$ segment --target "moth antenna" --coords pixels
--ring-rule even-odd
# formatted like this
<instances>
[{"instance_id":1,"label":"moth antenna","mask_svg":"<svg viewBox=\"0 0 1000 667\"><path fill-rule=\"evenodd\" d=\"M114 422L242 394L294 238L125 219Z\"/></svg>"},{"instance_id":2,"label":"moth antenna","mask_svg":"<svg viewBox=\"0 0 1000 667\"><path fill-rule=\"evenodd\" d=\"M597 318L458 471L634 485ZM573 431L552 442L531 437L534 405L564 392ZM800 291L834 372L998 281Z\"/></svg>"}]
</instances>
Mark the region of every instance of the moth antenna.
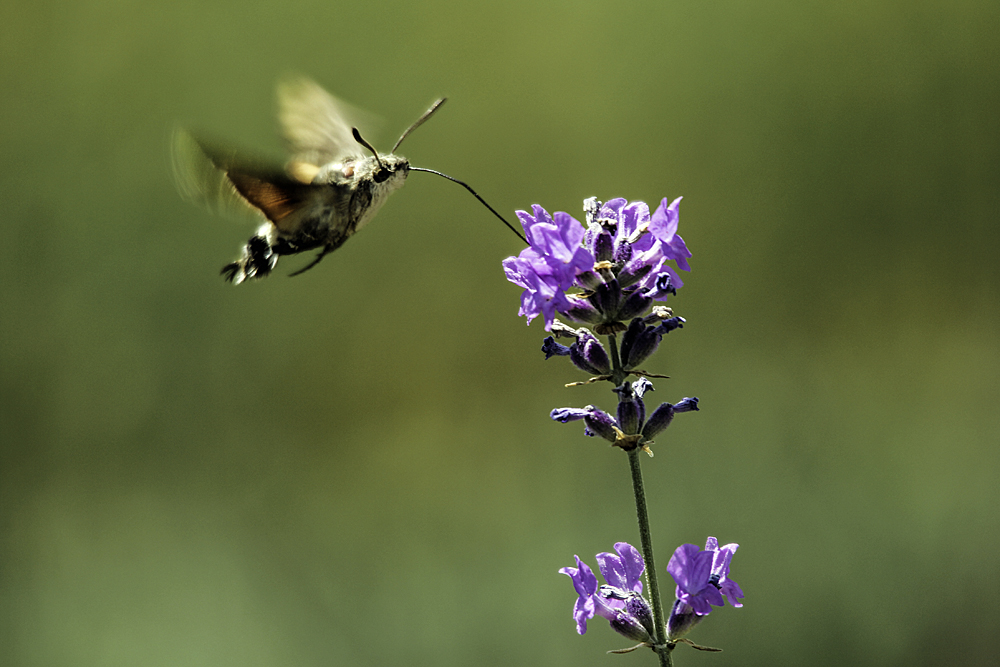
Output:
<instances>
[{"instance_id":1,"label":"moth antenna","mask_svg":"<svg viewBox=\"0 0 1000 667\"><path fill-rule=\"evenodd\" d=\"M408 135L427 120L446 102L447 98L440 98L420 117L405 131L397 141L390 152L395 153L399 146Z\"/></svg>"},{"instance_id":2,"label":"moth antenna","mask_svg":"<svg viewBox=\"0 0 1000 667\"><path fill-rule=\"evenodd\" d=\"M381 161L377 152L372 146L372 145L363 138L357 128L352 128L352 133L355 140L360 144L371 152L372 152L380 169L384 171L385 167Z\"/></svg>"},{"instance_id":3,"label":"moth antenna","mask_svg":"<svg viewBox=\"0 0 1000 667\"><path fill-rule=\"evenodd\" d=\"M498 218L523 242L530 245L525 236L514 227L479 195L475 192L473 188L464 182L438 171L424 168L410 167L410 171L420 171L439 175L464 187L471 193ZM433 111L440 103L430 110ZM429 115L429 111L425 116Z\"/></svg>"}]
</instances>

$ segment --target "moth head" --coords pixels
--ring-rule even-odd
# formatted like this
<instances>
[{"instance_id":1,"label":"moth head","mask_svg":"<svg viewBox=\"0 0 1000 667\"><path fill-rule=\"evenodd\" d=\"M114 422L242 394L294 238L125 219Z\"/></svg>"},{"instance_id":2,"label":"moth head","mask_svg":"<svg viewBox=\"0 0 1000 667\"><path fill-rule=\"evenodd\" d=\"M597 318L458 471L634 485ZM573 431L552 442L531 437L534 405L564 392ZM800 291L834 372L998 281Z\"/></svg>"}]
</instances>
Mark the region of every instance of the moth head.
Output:
<instances>
[{"instance_id":1,"label":"moth head","mask_svg":"<svg viewBox=\"0 0 1000 667\"><path fill-rule=\"evenodd\" d=\"M367 182L381 186L385 184L392 185L396 184L401 185L410 170L409 160L401 156L383 154L376 156L371 156L345 160L341 163L329 165L321 170L318 180L327 179L323 182L345 183L345 181L359 182ZM323 170L329 170L329 174L324 174Z\"/></svg>"},{"instance_id":2,"label":"moth head","mask_svg":"<svg viewBox=\"0 0 1000 667\"><path fill-rule=\"evenodd\" d=\"M409 161L403 157L389 154L391 155L381 155L372 177L375 183L383 183L391 179L400 177L404 178L409 169Z\"/></svg>"}]
</instances>

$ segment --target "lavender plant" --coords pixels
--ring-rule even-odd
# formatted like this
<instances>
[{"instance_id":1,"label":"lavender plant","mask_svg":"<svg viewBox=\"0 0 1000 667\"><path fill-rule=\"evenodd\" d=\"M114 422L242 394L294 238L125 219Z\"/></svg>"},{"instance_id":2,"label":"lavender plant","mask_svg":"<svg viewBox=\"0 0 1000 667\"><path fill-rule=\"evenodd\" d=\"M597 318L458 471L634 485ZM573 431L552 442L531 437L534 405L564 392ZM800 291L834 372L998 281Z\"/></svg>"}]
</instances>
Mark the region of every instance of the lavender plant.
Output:
<instances>
[{"instance_id":1,"label":"lavender plant","mask_svg":"<svg viewBox=\"0 0 1000 667\"><path fill-rule=\"evenodd\" d=\"M703 551L691 543L677 547L666 568L676 582L675 599L669 615L665 616L659 592L639 455L643 451L652 456L653 438L665 430L676 414L699 410L697 397L684 398L676 403L662 403L647 416L643 396L654 388L650 378L665 378L639 368L656 351L663 337L686 323L663 304L684 284L673 266L688 272L690 253L678 232L680 198L663 200L651 215L645 202L616 199L603 203L592 197L584 201L586 227L564 211L551 215L540 206L517 213L529 245L518 255L502 262L508 280L522 288L520 313L529 322L542 315L548 336L541 347L547 359L563 355L592 378L566 386L611 381L618 403L615 417L593 405L552 409L551 418L559 422L584 421L586 436L600 436L628 455L639 526L641 552L626 542L615 543L615 552L596 555L605 584L600 586L592 570L577 555L576 566L558 570L570 577L578 595L573 612L579 634L586 632L587 621L597 615L607 619L613 629L638 644L615 653L650 647L663 665L672 665L672 651L680 641L703 650L719 650L697 645L683 637L716 606L742 606L743 591L728 575L737 544L721 546L710 536ZM555 317L557 313L589 327L574 328ZM556 342L556 337L574 341L569 346ZM643 595L644 574L648 598ZM606 336L606 347L597 336Z\"/></svg>"}]
</instances>

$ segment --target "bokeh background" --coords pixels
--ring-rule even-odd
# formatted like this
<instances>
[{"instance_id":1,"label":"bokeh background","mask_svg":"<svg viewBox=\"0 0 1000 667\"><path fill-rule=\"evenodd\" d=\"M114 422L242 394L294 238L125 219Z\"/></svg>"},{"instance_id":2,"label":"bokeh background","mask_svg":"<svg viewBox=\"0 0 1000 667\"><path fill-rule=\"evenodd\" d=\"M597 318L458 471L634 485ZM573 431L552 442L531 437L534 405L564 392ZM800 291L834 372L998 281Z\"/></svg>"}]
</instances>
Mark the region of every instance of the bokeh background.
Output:
<instances>
[{"instance_id":1,"label":"bokeh background","mask_svg":"<svg viewBox=\"0 0 1000 667\"><path fill-rule=\"evenodd\" d=\"M1000 4L988 2L453 3L409 2L162 3L84 0L0 5L0 189L4 206L0 306L0 663L6 666L655 664L650 654L603 655L628 643L598 621L580 638L569 615L576 595L558 568L637 537L626 460L618 451L546 416L554 406L615 405L607 386L562 387L583 377L563 359L542 361L542 327L516 318L519 290L504 281L499 262L521 244L460 187L416 173L369 227L311 272L291 280L292 259L267 281L233 288L217 276L252 230L181 201L172 184L167 144L173 127L194 126L281 159L274 119L273 85L286 72L301 72L383 120L374 141L383 150L439 94L452 99L401 151L415 163L467 180L506 215L535 203L578 215L587 196L647 200L683 195L680 230L694 254L686 285L670 304L689 324L669 337L647 369L673 376L657 383L654 403L699 395L703 411L676 419L644 466L661 568L676 546L712 535L741 545L731 573L747 592L744 609L719 609L690 636L722 654L677 650L677 665L995 665L1000 534L998 187L1000 183Z\"/></svg>"}]
</instances>

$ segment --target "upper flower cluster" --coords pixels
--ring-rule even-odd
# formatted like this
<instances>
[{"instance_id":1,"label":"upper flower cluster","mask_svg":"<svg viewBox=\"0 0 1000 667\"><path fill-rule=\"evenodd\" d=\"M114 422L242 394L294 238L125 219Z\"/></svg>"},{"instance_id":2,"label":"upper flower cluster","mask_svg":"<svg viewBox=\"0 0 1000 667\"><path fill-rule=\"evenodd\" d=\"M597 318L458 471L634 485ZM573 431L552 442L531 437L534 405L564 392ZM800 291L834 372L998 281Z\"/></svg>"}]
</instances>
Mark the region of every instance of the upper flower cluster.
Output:
<instances>
[{"instance_id":1,"label":"upper flower cluster","mask_svg":"<svg viewBox=\"0 0 1000 667\"><path fill-rule=\"evenodd\" d=\"M529 322L540 314L544 316L546 330L551 330L556 311L578 321L595 325L596 333L603 334L625 330L625 323L643 313L656 301L663 301L683 284L675 270L665 262L673 260L679 269L691 271L686 259L692 256L681 237L677 234L680 197L669 203L665 197L652 215L644 201L628 203L621 197L603 204L594 197L584 201L587 228L567 213L557 211L554 216L535 204L532 213L516 211L530 245L517 256L505 258L503 265L508 280L523 288L520 312Z\"/></svg>"}]
</instances>

